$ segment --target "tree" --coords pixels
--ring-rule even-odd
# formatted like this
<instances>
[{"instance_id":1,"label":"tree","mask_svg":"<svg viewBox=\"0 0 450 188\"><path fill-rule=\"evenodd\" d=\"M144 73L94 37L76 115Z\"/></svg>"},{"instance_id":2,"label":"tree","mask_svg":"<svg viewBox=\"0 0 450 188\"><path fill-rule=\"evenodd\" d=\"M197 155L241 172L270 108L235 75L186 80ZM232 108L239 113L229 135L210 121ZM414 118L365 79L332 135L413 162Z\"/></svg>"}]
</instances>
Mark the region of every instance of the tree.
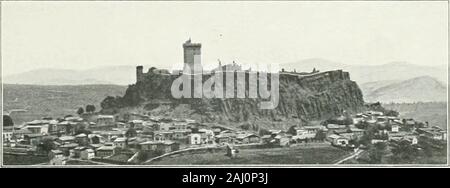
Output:
<instances>
[{"instance_id":1,"label":"tree","mask_svg":"<svg viewBox=\"0 0 450 188\"><path fill-rule=\"evenodd\" d=\"M111 96L107 96L100 104L101 108L104 109L109 109L120 108L122 105L121 100L122 102L122 98L118 96L116 97Z\"/></svg>"},{"instance_id":2,"label":"tree","mask_svg":"<svg viewBox=\"0 0 450 188\"><path fill-rule=\"evenodd\" d=\"M80 115L84 113L84 110L81 106L79 109L78 107L77 114Z\"/></svg>"},{"instance_id":3,"label":"tree","mask_svg":"<svg viewBox=\"0 0 450 188\"><path fill-rule=\"evenodd\" d=\"M81 134L83 133L87 135L92 134L92 131L86 129L85 126L80 126L76 128L75 131L75 135Z\"/></svg>"},{"instance_id":4,"label":"tree","mask_svg":"<svg viewBox=\"0 0 450 188\"><path fill-rule=\"evenodd\" d=\"M326 136L326 133L322 130L320 130L316 133L315 138L316 140L320 140L321 141L325 140Z\"/></svg>"},{"instance_id":5,"label":"tree","mask_svg":"<svg viewBox=\"0 0 450 188\"><path fill-rule=\"evenodd\" d=\"M137 135L137 133L135 129L134 128L130 128L126 131L125 136L128 138L136 137Z\"/></svg>"},{"instance_id":6,"label":"tree","mask_svg":"<svg viewBox=\"0 0 450 188\"><path fill-rule=\"evenodd\" d=\"M296 135L297 133L296 128L298 127L294 125L290 127L287 132L289 134Z\"/></svg>"},{"instance_id":7,"label":"tree","mask_svg":"<svg viewBox=\"0 0 450 188\"><path fill-rule=\"evenodd\" d=\"M139 153L137 155L137 160L140 162L142 162L148 159L149 155L148 153L143 151L139 151Z\"/></svg>"},{"instance_id":8,"label":"tree","mask_svg":"<svg viewBox=\"0 0 450 188\"><path fill-rule=\"evenodd\" d=\"M259 136L270 135L271 133L271 132L265 129L260 129L259 132Z\"/></svg>"},{"instance_id":9,"label":"tree","mask_svg":"<svg viewBox=\"0 0 450 188\"><path fill-rule=\"evenodd\" d=\"M95 106L93 105L87 105L86 108L86 112L90 113L95 112Z\"/></svg>"},{"instance_id":10,"label":"tree","mask_svg":"<svg viewBox=\"0 0 450 188\"><path fill-rule=\"evenodd\" d=\"M4 127L9 126L13 126L14 124L12 118L8 115L3 115L3 126L6 126Z\"/></svg>"},{"instance_id":11,"label":"tree","mask_svg":"<svg viewBox=\"0 0 450 188\"><path fill-rule=\"evenodd\" d=\"M387 146L386 145L385 143L381 142L374 144L369 150L369 159L371 164L377 164L381 163L384 155L385 155Z\"/></svg>"},{"instance_id":12,"label":"tree","mask_svg":"<svg viewBox=\"0 0 450 188\"><path fill-rule=\"evenodd\" d=\"M392 158L395 163L408 163L412 162L417 155L417 152L415 148L411 145L409 141L405 140L401 140L392 150L393 156Z\"/></svg>"},{"instance_id":13,"label":"tree","mask_svg":"<svg viewBox=\"0 0 450 188\"><path fill-rule=\"evenodd\" d=\"M392 110L386 110L388 111L384 112L386 116L392 116L397 117L399 114L399 112Z\"/></svg>"},{"instance_id":14,"label":"tree","mask_svg":"<svg viewBox=\"0 0 450 188\"><path fill-rule=\"evenodd\" d=\"M50 152L53 148L54 150L56 146L55 145L52 138L43 138L43 139L39 144L40 148L46 153Z\"/></svg>"}]
</instances>

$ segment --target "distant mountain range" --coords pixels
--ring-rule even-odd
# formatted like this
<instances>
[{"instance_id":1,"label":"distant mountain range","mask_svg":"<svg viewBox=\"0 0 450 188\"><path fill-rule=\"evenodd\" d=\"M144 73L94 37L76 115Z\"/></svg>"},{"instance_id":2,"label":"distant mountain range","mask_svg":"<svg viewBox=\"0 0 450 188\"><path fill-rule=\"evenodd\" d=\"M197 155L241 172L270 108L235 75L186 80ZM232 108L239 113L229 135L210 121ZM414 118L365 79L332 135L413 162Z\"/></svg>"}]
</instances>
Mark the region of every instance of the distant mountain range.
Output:
<instances>
[{"instance_id":1,"label":"distant mountain range","mask_svg":"<svg viewBox=\"0 0 450 188\"><path fill-rule=\"evenodd\" d=\"M81 85L104 84L127 85L134 83L136 80L135 74L136 70L135 66L108 66L106 67L102 67L84 70L77 70L55 69L39 69L17 74L6 76L3 79L4 83L13 84L20 84L43 85ZM151 68L149 66L145 68Z\"/></svg>"},{"instance_id":2,"label":"distant mountain range","mask_svg":"<svg viewBox=\"0 0 450 188\"><path fill-rule=\"evenodd\" d=\"M386 102L389 101L399 102L404 101L439 101L446 100L447 74L448 67L444 64L437 66L424 66L403 62L395 62L379 65L349 65L324 59L315 58L289 63L279 65L287 71L311 72L314 68L321 71L341 69L350 73L350 78L358 83L363 92L366 101L374 101L378 100ZM127 85L135 83L135 66L123 65L125 66L109 66L83 70L49 69L39 69L3 77L4 83L15 84L50 85L75 85L106 84ZM145 71L152 66L144 66Z\"/></svg>"},{"instance_id":3,"label":"distant mountain range","mask_svg":"<svg viewBox=\"0 0 450 188\"><path fill-rule=\"evenodd\" d=\"M359 84L363 84L368 82L372 82L390 80L405 80L421 76L431 76L442 82L447 83L447 65L435 66L423 66L402 62L394 62L381 65L348 65L323 59L313 58L291 63L282 64L279 66L287 71L293 71L294 69L298 72L311 72L314 67L321 71L341 69L350 72L351 79L355 81ZM16 84L51 85L74 85L97 84L108 84L127 85L135 82L135 66L127 65L121 66L109 66L83 70L49 69L39 69L3 77L3 83ZM143 67L146 69L152 67L148 65Z\"/></svg>"},{"instance_id":4,"label":"distant mountain range","mask_svg":"<svg viewBox=\"0 0 450 188\"><path fill-rule=\"evenodd\" d=\"M428 76L420 76L422 77L417 77L403 81L396 80L384 81L371 82L359 85L361 90L362 90L365 102L378 102L376 101L387 103L394 102L399 103L424 102L428 102L447 101L447 89L446 85L432 77Z\"/></svg>"}]
</instances>

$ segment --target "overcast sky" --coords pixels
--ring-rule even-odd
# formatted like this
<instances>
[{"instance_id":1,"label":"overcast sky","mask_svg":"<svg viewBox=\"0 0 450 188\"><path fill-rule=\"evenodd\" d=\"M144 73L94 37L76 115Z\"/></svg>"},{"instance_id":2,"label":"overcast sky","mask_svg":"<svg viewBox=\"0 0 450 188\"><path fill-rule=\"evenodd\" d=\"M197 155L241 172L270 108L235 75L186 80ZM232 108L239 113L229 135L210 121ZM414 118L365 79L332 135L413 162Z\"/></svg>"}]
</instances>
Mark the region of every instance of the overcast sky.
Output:
<instances>
[{"instance_id":1,"label":"overcast sky","mask_svg":"<svg viewBox=\"0 0 450 188\"><path fill-rule=\"evenodd\" d=\"M182 43L191 37L193 41L202 43L202 64L216 66L218 58L227 64L234 60L240 63L287 63L309 58L322 58L347 64L384 64L393 61L405 61L416 64L427 65L440 65L448 63L448 44L447 31L448 25L447 2L283 2L98 2L2 2L1 19L1 39L3 71L5 75L41 68L55 68L78 69L112 65L153 65L159 67L169 67L183 64Z\"/></svg>"}]
</instances>

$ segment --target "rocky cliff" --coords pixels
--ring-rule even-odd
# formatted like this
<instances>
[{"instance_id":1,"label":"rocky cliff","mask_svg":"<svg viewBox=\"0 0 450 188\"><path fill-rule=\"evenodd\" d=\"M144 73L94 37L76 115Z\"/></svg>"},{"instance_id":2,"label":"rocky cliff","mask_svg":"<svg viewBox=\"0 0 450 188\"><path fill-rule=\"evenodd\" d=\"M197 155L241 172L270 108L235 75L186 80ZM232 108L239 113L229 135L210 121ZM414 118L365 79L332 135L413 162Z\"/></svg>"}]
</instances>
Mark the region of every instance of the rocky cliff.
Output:
<instances>
[{"instance_id":1,"label":"rocky cliff","mask_svg":"<svg viewBox=\"0 0 450 188\"><path fill-rule=\"evenodd\" d=\"M261 99L207 99L203 98L199 99L174 99L171 94L170 88L172 82L179 76L173 75L152 74L146 75L145 80L129 86L124 97L109 97L102 102L102 107L104 112L117 113L125 110L154 115L161 115L174 116L178 118L186 117L200 120L204 122L253 122L263 120L269 122L282 122L285 120L297 119L301 121L308 120L318 120L327 118L341 114L344 110L350 112L354 112L362 109L364 104L362 93L357 84L351 80L348 72L344 72L340 70L305 75L285 74L280 74L279 79L279 104L275 109L269 110L260 109L258 106Z\"/></svg>"}]
</instances>

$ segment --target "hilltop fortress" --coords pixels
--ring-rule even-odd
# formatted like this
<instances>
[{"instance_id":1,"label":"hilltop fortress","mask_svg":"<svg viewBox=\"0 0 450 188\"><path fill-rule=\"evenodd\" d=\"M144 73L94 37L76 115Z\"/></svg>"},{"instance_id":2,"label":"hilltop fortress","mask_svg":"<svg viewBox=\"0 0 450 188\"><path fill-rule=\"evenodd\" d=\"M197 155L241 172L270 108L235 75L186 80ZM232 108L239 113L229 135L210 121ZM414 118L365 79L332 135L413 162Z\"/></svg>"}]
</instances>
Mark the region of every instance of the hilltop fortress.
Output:
<instances>
[{"instance_id":1,"label":"hilltop fortress","mask_svg":"<svg viewBox=\"0 0 450 188\"><path fill-rule=\"evenodd\" d=\"M219 62L218 67L205 74L197 74L196 70L202 70L201 57L201 43L192 43L190 39L183 44L184 58L184 70L171 72L165 69L149 68L145 74L141 65L136 67L136 83L129 86L124 97L109 97L102 102L103 112L117 113L124 109L133 109L154 115L177 116L184 116L206 122L244 122L262 119L269 121L276 121L295 118L306 120L322 119L338 115L345 111L351 112L361 110L364 105L362 93L357 84L351 80L349 73L341 70L336 70L320 72L316 69L309 72L285 71L283 68L275 73L266 73L269 80L276 74L279 78L279 103L275 109L266 110L259 108L260 102L264 101L261 97L251 98L251 93L247 89L243 94L244 98L237 97L233 98L174 98L171 94L171 84L179 77L185 75L201 75L200 79L204 82L213 76L225 72L232 72L236 77L229 81L224 74L223 85L233 81L235 88L249 88L253 85L259 86L260 82L253 82L249 79L253 73L259 76L260 72L250 70L242 70L241 66L235 63L223 65ZM236 81L238 74L243 74L245 82L241 83ZM234 88L234 96L238 96L238 91ZM272 87L269 81L267 88ZM178 111L185 111L185 113L178 113Z\"/></svg>"},{"instance_id":2,"label":"hilltop fortress","mask_svg":"<svg viewBox=\"0 0 450 188\"><path fill-rule=\"evenodd\" d=\"M184 62L183 66L183 70L174 70L171 72L166 69L158 69L154 67L149 68L145 74L143 71L144 67L140 65L136 67L136 82L140 82L145 81L146 77L153 74L165 75L169 75L171 74L175 75L186 74L213 74L219 71L224 72L229 71L238 72L255 73L258 71L252 71L251 69L245 70L242 69L242 66L237 64L233 61L233 63L224 65L219 61L218 67L214 69L209 72L204 70L201 62L201 43L192 43L190 38L183 45ZM290 72L283 69L278 73L285 76L282 77L290 77L288 76L297 77L302 77L316 75L316 76L320 75L319 71L315 69L310 72L298 72L294 70ZM342 73L341 69L338 71Z\"/></svg>"}]
</instances>

